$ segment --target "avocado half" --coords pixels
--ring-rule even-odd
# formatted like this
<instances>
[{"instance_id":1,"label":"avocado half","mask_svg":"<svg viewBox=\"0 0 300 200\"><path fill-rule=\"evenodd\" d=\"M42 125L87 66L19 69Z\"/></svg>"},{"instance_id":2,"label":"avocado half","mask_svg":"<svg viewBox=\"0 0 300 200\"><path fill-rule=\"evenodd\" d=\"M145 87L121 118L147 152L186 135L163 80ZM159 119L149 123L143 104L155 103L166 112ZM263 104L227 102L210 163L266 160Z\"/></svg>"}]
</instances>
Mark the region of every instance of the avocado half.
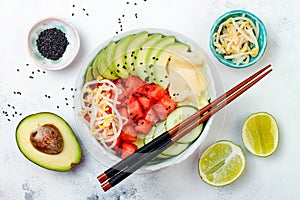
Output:
<instances>
[{"instance_id":1,"label":"avocado half","mask_svg":"<svg viewBox=\"0 0 300 200\"><path fill-rule=\"evenodd\" d=\"M81 158L81 148L79 143L72 129L69 125L64 119L57 115L53 113L47 112L42 112L30 115L21 120L16 129L16 139L18 147L25 157L34 163L44 168L57 171L68 171L76 164L80 162Z\"/></svg>"}]
</instances>

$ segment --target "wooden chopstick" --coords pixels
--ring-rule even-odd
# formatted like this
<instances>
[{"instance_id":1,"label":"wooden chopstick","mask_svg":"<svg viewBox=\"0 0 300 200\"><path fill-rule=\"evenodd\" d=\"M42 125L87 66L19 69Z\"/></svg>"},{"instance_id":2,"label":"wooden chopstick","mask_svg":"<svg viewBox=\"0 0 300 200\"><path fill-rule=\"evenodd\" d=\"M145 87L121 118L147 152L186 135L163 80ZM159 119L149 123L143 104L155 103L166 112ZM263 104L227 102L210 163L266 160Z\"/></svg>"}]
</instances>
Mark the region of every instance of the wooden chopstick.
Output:
<instances>
[{"instance_id":1,"label":"wooden chopstick","mask_svg":"<svg viewBox=\"0 0 300 200\"><path fill-rule=\"evenodd\" d=\"M125 159L120 161L100 175L98 177L99 182L102 183L111 177L118 173L129 165L134 162L138 159L142 157L146 153L148 153L155 149L160 144L170 139L170 135L176 134L179 128L179 127L183 127L187 125L194 120L198 118L214 106L216 105L242 87L254 78L271 67L271 65L268 65L257 72L240 83L231 89L203 108L185 120L181 123L169 130L169 134L163 134L155 140L152 141L146 145L136 151L136 152Z\"/></svg>"},{"instance_id":2,"label":"wooden chopstick","mask_svg":"<svg viewBox=\"0 0 300 200\"><path fill-rule=\"evenodd\" d=\"M107 170L98 177L99 182L104 184L101 186L104 191L106 191L120 182L149 161L154 158L179 139L192 130L197 126L202 123L206 121L214 114L231 102L240 95L251 87L273 70L271 69L263 74L261 74L272 66L268 65L239 84L231 89L211 103L206 106L202 109L184 121L168 131L167 131L157 138L126 158ZM206 111L212 108L209 112ZM185 128L181 127L188 126Z\"/></svg>"}]
</instances>

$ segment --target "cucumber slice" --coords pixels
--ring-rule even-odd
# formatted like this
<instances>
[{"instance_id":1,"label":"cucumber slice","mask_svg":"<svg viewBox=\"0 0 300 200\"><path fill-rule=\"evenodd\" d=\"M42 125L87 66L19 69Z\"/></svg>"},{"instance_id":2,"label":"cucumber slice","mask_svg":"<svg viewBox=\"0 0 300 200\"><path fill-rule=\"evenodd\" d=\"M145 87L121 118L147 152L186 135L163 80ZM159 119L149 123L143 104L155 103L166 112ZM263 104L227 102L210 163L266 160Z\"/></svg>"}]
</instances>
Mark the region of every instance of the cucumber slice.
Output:
<instances>
[{"instance_id":1,"label":"cucumber slice","mask_svg":"<svg viewBox=\"0 0 300 200\"><path fill-rule=\"evenodd\" d=\"M162 121L162 122L157 123L156 127L154 131L153 138L154 139L156 138L166 131L165 122L166 121Z\"/></svg>"},{"instance_id":2,"label":"cucumber slice","mask_svg":"<svg viewBox=\"0 0 300 200\"><path fill-rule=\"evenodd\" d=\"M144 144L146 144L153 140L154 130L155 132L156 126L153 126L149 133L145 136L144 140Z\"/></svg>"},{"instance_id":3,"label":"cucumber slice","mask_svg":"<svg viewBox=\"0 0 300 200\"><path fill-rule=\"evenodd\" d=\"M187 147L188 149L189 143L179 143L175 142L174 144L164 151L163 150L162 155L169 156L174 156L178 155L183 152Z\"/></svg>"},{"instance_id":4,"label":"cucumber slice","mask_svg":"<svg viewBox=\"0 0 300 200\"><path fill-rule=\"evenodd\" d=\"M162 159L166 159L172 157L172 156L161 154L159 154L156 158Z\"/></svg>"},{"instance_id":5,"label":"cucumber slice","mask_svg":"<svg viewBox=\"0 0 300 200\"><path fill-rule=\"evenodd\" d=\"M144 134L138 134L137 139L135 142L132 143L135 144L137 147L137 149L142 148L140 147L144 146L144 142L145 136Z\"/></svg>"},{"instance_id":6,"label":"cucumber slice","mask_svg":"<svg viewBox=\"0 0 300 200\"><path fill-rule=\"evenodd\" d=\"M177 108L173 111L173 112L169 114L166 120L166 126L167 130L171 129L179 123L193 114L198 111L198 109L192 106L181 106ZM177 141L177 143L190 143L197 139L201 133L203 128L203 124L201 124L198 126L186 135Z\"/></svg>"}]
</instances>

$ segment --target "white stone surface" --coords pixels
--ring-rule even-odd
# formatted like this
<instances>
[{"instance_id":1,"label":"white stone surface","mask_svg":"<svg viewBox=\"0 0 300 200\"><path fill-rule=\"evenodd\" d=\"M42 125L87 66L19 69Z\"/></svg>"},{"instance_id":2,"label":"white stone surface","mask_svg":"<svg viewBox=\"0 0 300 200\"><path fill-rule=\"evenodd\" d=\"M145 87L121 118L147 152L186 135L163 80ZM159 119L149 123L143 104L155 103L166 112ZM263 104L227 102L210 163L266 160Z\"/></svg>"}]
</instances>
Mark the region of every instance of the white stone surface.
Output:
<instances>
[{"instance_id":1,"label":"white stone surface","mask_svg":"<svg viewBox=\"0 0 300 200\"><path fill-rule=\"evenodd\" d=\"M299 15L300 5L298 0L275 1L269 0L183 0L164 1L154 0L112 0L108 1L98 0L70 0L66 1L54 0L49 1L27 0L2 0L0 4L0 22L1 26L0 37L0 156L0 199L7 200L23 199L30 200L70 199L75 200L107 200L129 199L136 200L213 199L241 199L245 200L282 199L300 199L300 191L298 187L300 163L300 136L298 127L300 106L300 83L299 79L300 71L299 52L300 36ZM135 174L106 193L102 191L96 177L106 168L91 157L83 145L83 158L81 163L71 171L65 173L50 171L39 167L28 161L18 150L15 139L15 129L19 121L28 114L43 111L55 112L67 120L76 131L73 117L72 98L74 84L82 62L101 43L120 31L119 17L122 22L122 32L143 28L163 28L179 32L191 38L204 48L214 62L221 80L217 81L220 87L229 88L263 66L271 63L274 70L272 74L217 115L208 140L190 158L178 165L157 172L145 174ZM264 57L255 65L246 69L238 70L225 67L214 59L208 48L209 30L216 18L226 12L235 9L244 9L254 13L264 21L268 32L268 46ZM27 51L27 34L31 26L39 19L48 16L64 17L76 26L81 37L81 48L79 56L69 68L59 71L38 72L38 68L31 59ZM229 139L242 146L245 151L247 162L246 170L238 180L230 185L218 188L207 185L199 179L197 168L197 161L204 147L219 139ZM240 132L243 121L249 114L258 111L266 111L272 113L278 121L280 128L280 144L276 153L268 158L258 158L248 153L243 146ZM8 112L9 118L2 112Z\"/></svg>"}]
</instances>

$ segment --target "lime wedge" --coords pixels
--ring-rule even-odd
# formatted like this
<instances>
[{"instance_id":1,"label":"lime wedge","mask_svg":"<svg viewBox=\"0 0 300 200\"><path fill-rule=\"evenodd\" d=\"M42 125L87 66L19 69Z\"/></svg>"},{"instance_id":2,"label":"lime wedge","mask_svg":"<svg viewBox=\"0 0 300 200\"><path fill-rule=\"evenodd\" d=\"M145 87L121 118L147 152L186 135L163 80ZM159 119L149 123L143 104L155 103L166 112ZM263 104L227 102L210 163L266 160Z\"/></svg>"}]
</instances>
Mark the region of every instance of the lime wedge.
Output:
<instances>
[{"instance_id":1,"label":"lime wedge","mask_svg":"<svg viewBox=\"0 0 300 200\"><path fill-rule=\"evenodd\" d=\"M223 140L215 143L208 147L204 152L200 158L198 168L201 179L208 184L215 186L223 186L231 183L237 179L241 175L244 170L246 161L245 162L245 157L241 147L237 145L230 141Z\"/></svg>"},{"instance_id":2,"label":"lime wedge","mask_svg":"<svg viewBox=\"0 0 300 200\"><path fill-rule=\"evenodd\" d=\"M273 116L266 112L257 112L259 113L254 113L249 116L245 121L243 125L242 132L242 136L243 142L247 150L251 153L258 156L265 157L269 156L274 153L278 146L279 140L279 129L276 121Z\"/></svg>"}]
</instances>

